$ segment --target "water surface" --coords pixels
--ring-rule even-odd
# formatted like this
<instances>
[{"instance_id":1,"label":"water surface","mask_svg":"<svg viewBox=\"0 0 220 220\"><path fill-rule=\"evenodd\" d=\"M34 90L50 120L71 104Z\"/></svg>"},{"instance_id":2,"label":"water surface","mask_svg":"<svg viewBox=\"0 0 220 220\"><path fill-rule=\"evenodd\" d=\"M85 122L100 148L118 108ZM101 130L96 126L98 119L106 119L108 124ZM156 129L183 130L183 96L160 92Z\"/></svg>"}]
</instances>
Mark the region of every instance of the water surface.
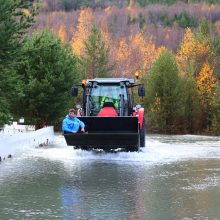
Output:
<instances>
[{"instance_id":1,"label":"water surface","mask_svg":"<svg viewBox=\"0 0 220 220\"><path fill-rule=\"evenodd\" d=\"M114 220L141 219L145 220L200 219L220 219L220 137L192 136L194 135L174 136L146 135L146 148L140 153L121 152L117 153L89 152L78 150L74 150L66 145L62 136L57 134L54 144L46 148L34 148L28 147L15 155L11 160L4 161L0 166L0 219L84 219L105 219Z\"/></svg>"}]
</instances>

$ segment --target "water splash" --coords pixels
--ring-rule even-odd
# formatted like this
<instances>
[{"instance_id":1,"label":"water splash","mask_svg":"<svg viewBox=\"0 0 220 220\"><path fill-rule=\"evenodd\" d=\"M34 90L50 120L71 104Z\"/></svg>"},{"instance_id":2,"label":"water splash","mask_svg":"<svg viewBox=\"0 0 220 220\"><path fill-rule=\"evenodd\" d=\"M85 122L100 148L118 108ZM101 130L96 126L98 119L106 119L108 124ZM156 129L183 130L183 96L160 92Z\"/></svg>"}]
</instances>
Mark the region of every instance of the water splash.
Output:
<instances>
[{"instance_id":1,"label":"water splash","mask_svg":"<svg viewBox=\"0 0 220 220\"><path fill-rule=\"evenodd\" d=\"M83 160L89 161L94 160L98 160L124 162L164 163L173 162L183 160L203 158L220 158L220 137L195 136L195 135L172 136L166 135L156 135L146 136L146 147L142 148L141 152L126 152L108 153L104 152L92 151L74 150L71 146L67 146L65 141L62 135L57 135L55 138L53 145L52 145L47 148L31 148L22 155L28 156L41 157L47 159L54 160L58 160L68 162Z\"/></svg>"}]
</instances>

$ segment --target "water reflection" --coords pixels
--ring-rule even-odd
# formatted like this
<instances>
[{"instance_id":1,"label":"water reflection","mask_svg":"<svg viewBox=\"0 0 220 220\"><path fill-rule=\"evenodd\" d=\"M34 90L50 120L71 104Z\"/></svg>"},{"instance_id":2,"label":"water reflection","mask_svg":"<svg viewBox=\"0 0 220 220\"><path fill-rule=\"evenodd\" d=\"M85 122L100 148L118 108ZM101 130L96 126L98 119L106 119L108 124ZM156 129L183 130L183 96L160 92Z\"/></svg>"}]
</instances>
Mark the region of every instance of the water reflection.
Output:
<instances>
[{"instance_id":1,"label":"water reflection","mask_svg":"<svg viewBox=\"0 0 220 220\"><path fill-rule=\"evenodd\" d=\"M95 162L91 163L81 164L80 169L73 169L72 172L76 178L76 182L73 178L68 178L68 174L64 174L65 176L63 184L60 190L62 200L65 219L78 218L82 219L86 218L91 219L130 219L130 216L137 217L136 205L137 197L141 189L137 189L137 184L139 172L137 172L129 165L123 166L116 164L101 162Z\"/></svg>"}]
</instances>

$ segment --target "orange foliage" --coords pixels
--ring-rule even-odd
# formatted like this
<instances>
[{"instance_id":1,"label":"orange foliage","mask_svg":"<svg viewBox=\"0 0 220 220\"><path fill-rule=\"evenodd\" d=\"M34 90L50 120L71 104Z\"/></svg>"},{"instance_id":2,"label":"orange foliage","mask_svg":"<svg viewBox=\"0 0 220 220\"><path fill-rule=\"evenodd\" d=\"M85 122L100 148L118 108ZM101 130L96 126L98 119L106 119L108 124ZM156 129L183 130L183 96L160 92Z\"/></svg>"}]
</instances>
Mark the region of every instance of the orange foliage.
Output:
<instances>
[{"instance_id":1,"label":"orange foliage","mask_svg":"<svg viewBox=\"0 0 220 220\"><path fill-rule=\"evenodd\" d=\"M213 70L209 64L207 63L205 63L202 68L201 71L196 79L197 81L198 88L201 95L205 95L205 94L209 96L209 97L213 95L213 93L218 81L216 76L213 72Z\"/></svg>"},{"instance_id":2,"label":"orange foliage","mask_svg":"<svg viewBox=\"0 0 220 220\"><path fill-rule=\"evenodd\" d=\"M193 73L196 77L200 71L204 63L208 62L212 56L213 54L209 45L208 40L203 41L199 41L192 32L190 28L187 28L185 31L184 37L179 50L177 53L176 58L177 62L181 75L185 76L183 75L189 74L189 67L193 68Z\"/></svg>"},{"instance_id":3,"label":"orange foliage","mask_svg":"<svg viewBox=\"0 0 220 220\"><path fill-rule=\"evenodd\" d=\"M159 52L160 52L156 47L151 37L147 43L146 38L143 33L139 33L133 37L131 41L131 43L133 50L136 50L136 56L138 56L138 61L137 61L139 65L139 72L146 72L150 69L153 62L156 58L157 57Z\"/></svg>"},{"instance_id":4,"label":"orange foliage","mask_svg":"<svg viewBox=\"0 0 220 220\"><path fill-rule=\"evenodd\" d=\"M85 46L84 43L87 39L91 30L94 19L92 10L90 9L91 8L81 9L80 14L78 20L77 30L73 37L72 43L72 47L74 54L80 56L84 53L83 52Z\"/></svg>"},{"instance_id":5,"label":"orange foliage","mask_svg":"<svg viewBox=\"0 0 220 220\"><path fill-rule=\"evenodd\" d=\"M128 60L131 53L130 49L125 39L121 38L119 41L119 46L116 56L116 60L120 61L124 61Z\"/></svg>"},{"instance_id":6,"label":"orange foliage","mask_svg":"<svg viewBox=\"0 0 220 220\"><path fill-rule=\"evenodd\" d=\"M130 69L129 67L131 51L129 46L126 41L126 39L122 38L120 39L119 40L119 45L117 50L115 54L115 58L117 65L117 72L121 74L126 73L130 73Z\"/></svg>"},{"instance_id":7,"label":"orange foliage","mask_svg":"<svg viewBox=\"0 0 220 220\"><path fill-rule=\"evenodd\" d=\"M184 37L181 44L180 43L180 48L178 52L177 51L176 59L181 75L186 75L187 71L188 64L195 59L196 53L196 40L195 36L189 27L185 29Z\"/></svg>"},{"instance_id":8,"label":"orange foliage","mask_svg":"<svg viewBox=\"0 0 220 220\"><path fill-rule=\"evenodd\" d=\"M106 14L112 14L112 10L113 12L112 7L108 6L110 7L106 7L104 10Z\"/></svg>"},{"instance_id":9,"label":"orange foliage","mask_svg":"<svg viewBox=\"0 0 220 220\"><path fill-rule=\"evenodd\" d=\"M111 36L109 31L109 27L106 19L102 19L100 25L101 34L104 41L107 47L110 48L112 42L111 41Z\"/></svg>"},{"instance_id":10,"label":"orange foliage","mask_svg":"<svg viewBox=\"0 0 220 220\"><path fill-rule=\"evenodd\" d=\"M31 14L29 10L27 9L23 9L23 13L27 16L29 16Z\"/></svg>"},{"instance_id":11,"label":"orange foliage","mask_svg":"<svg viewBox=\"0 0 220 220\"><path fill-rule=\"evenodd\" d=\"M64 25L61 25L59 29L57 34L59 38L60 38L62 43L65 43L67 41L67 37L66 30Z\"/></svg>"}]
</instances>

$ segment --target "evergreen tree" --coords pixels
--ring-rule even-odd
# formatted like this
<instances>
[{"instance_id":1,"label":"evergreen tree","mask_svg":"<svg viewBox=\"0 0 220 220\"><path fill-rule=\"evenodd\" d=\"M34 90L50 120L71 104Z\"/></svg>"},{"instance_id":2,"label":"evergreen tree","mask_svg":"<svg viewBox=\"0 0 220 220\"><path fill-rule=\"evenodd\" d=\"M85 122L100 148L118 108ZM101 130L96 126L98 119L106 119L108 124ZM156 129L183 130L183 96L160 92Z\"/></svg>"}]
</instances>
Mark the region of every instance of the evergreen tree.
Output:
<instances>
[{"instance_id":1,"label":"evergreen tree","mask_svg":"<svg viewBox=\"0 0 220 220\"><path fill-rule=\"evenodd\" d=\"M76 66L77 60L72 54L71 48L66 48L56 36L46 30L41 33L35 34L25 43L24 48L25 59L20 67L19 72L22 78L21 90L15 103L16 108L15 109L18 116L23 116L25 120L36 125L37 128L41 128L45 125L50 125L58 121L63 115L70 103L70 89L76 79L78 79L78 71Z\"/></svg>"},{"instance_id":2,"label":"evergreen tree","mask_svg":"<svg viewBox=\"0 0 220 220\"><path fill-rule=\"evenodd\" d=\"M200 108L201 108L199 101L199 96L196 82L194 77L187 75L189 76L185 76L182 80L182 100L183 116L182 129L186 131L188 134L188 132L193 133L197 130L200 123L201 116L201 112Z\"/></svg>"},{"instance_id":3,"label":"evergreen tree","mask_svg":"<svg viewBox=\"0 0 220 220\"><path fill-rule=\"evenodd\" d=\"M150 123L150 128L157 131L166 132L173 132L176 128L176 121L180 113L180 86L179 88L180 83L180 79L177 66L173 54L169 51L165 49L154 63L147 79L146 92L146 97L148 120Z\"/></svg>"},{"instance_id":4,"label":"evergreen tree","mask_svg":"<svg viewBox=\"0 0 220 220\"><path fill-rule=\"evenodd\" d=\"M11 117L10 110L10 100L15 94L16 83L20 79L16 76L15 67L17 64L19 59L22 55L21 52L22 44L25 39L25 35L29 27L33 24L35 15L37 11L37 8L31 0L27 1L21 0L0 0L0 63L0 127L7 123Z\"/></svg>"},{"instance_id":5,"label":"evergreen tree","mask_svg":"<svg viewBox=\"0 0 220 220\"><path fill-rule=\"evenodd\" d=\"M210 129L214 134L219 135L220 133L220 85L218 85L215 91L215 93L213 103L213 108L211 122L211 127Z\"/></svg>"},{"instance_id":6,"label":"evergreen tree","mask_svg":"<svg viewBox=\"0 0 220 220\"><path fill-rule=\"evenodd\" d=\"M113 70L113 66L109 64L109 49L102 38L101 34L98 28L94 25L89 36L87 41L85 43L85 52L81 60L81 69L84 78L106 77L110 76L111 71Z\"/></svg>"}]
</instances>

